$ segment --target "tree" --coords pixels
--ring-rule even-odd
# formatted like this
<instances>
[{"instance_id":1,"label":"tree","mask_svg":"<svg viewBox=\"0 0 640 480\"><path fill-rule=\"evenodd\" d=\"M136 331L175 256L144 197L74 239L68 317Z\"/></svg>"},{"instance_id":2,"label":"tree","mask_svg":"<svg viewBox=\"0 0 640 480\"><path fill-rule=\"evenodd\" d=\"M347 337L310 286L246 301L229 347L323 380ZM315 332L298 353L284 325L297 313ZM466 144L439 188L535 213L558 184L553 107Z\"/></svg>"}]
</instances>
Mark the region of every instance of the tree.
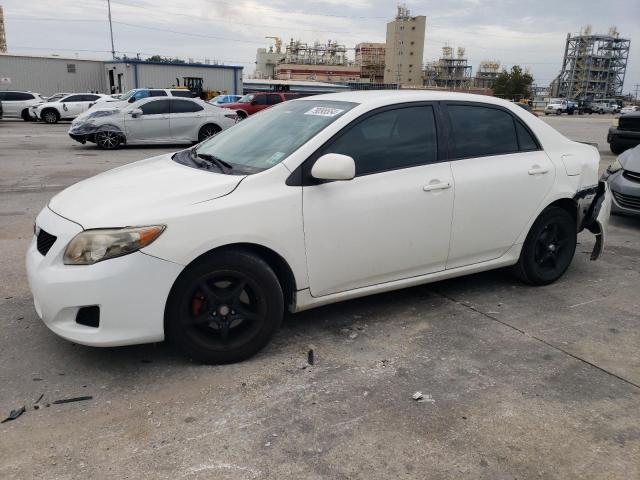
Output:
<instances>
[{"instance_id":1,"label":"tree","mask_svg":"<svg viewBox=\"0 0 640 480\"><path fill-rule=\"evenodd\" d=\"M494 83L492 89L495 96L501 97L506 99L517 100L525 99L531 97L531 86L533 82L533 77L528 73L523 71L520 66L514 65L508 73L505 69L499 74Z\"/></svg>"}]
</instances>

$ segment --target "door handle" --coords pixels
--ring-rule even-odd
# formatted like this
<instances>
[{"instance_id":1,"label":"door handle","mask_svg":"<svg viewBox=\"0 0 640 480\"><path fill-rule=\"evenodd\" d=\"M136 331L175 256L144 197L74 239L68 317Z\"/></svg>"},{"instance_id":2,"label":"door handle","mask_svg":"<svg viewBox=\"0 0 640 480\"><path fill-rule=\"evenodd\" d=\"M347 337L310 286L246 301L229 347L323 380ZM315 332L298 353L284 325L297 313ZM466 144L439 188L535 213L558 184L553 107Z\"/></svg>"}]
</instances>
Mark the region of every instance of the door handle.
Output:
<instances>
[{"instance_id":1,"label":"door handle","mask_svg":"<svg viewBox=\"0 0 640 480\"><path fill-rule=\"evenodd\" d=\"M450 182L438 182L436 183L431 183L423 187L424 192L425 191L430 191L446 189L450 188L451 185Z\"/></svg>"},{"instance_id":2,"label":"door handle","mask_svg":"<svg viewBox=\"0 0 640 480\"><path fill-rule=\"evenodd\" d=\"M531 175L545 174L549 172L549 168L541 167L537 165L533 165L528 171L528 174Z\"/></svg>"}]
</instances>

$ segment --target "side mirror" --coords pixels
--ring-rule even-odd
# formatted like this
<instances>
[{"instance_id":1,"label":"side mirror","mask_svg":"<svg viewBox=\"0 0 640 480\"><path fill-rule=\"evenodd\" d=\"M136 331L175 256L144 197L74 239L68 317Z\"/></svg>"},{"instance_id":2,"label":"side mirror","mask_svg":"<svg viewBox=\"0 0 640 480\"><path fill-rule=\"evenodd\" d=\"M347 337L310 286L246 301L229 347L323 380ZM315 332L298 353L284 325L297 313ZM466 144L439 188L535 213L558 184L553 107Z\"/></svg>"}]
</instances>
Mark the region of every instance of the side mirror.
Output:
<instances>
[{"instance_id":1,"label":"side mirror","mask_svg":"<svg viewBox=\"0 0 640 480\"><path fill-rule=\"evenodd\" d=\"M333 153L328 153L317 159L311 170L312 177L319 180L352 180L355 176L355 163L352 157L345 155Z\"/></svg>"},{"instance_id":2,"label":"side mirror","mask_svg":"<svg viewBox=\"0 0 640 480\"><path fill-rule=\"evenodd\" d=\"M143 112L142 110L138 108L139 109L133 109L128 112L131 117L133 118L137 118L141 116L142 116Z\"/></svg>"},{"instance_id":3,"label":"side mirror","mask_svg":"<svg viewBox=\"0 0 640 480\"><path fill-rule=\"evenodd\" d=\"M135 98L135 96L133 96L128 99L128 103L132 103L138 100L139 99Z\"/></svg>"}]
</instances>

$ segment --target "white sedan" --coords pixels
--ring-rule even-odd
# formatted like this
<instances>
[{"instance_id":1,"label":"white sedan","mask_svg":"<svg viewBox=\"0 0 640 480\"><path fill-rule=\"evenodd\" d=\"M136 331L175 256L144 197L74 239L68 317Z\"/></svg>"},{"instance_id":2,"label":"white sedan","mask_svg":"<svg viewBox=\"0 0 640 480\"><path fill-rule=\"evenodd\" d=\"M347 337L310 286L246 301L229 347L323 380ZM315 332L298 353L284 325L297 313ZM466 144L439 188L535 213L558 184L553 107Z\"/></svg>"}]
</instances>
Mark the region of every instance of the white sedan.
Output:
<instances>
[{"instance_id":1,"label":"white sedan","mask_svg":"<svg viewBox=\"0 0 640 480\"><path fill-rule=\"evenodd\" d=\"M92 142L102 149L115 149L124 144L171 144L200 142L235 124L236 114L228 110L206 103L200 99L166 97L147 97L133 103L121 102L114 104L98 104L89 111L75 119L72 123L69 132L70 137L81 143Z\"/></svg>"},{"instance_id":2,"label":"white sedan","mask_svg":"<svg viewBox=\"0 0 640 480\"><path fill-rule=\"evenodd\" d=\"M53 332L74 342L99 347L162 341L168 337L190 357L209 363L235 362L250 357L263 347L280 325L285 308L294 312L353 298L503 267L511 267L520 279L532 285L546 285L563 276L575 253L577 233L585 228L597 235L592 259L602 252L612 199L606 184L598 180L599 153L594 147L572 141L513 103L491 97L439 92L374 91L331 94L285 102L248 119L193 148L127 165L78 183L55 196L36 218L35 234L25 260L37 313Z\"/></svg>"}]
</instances>

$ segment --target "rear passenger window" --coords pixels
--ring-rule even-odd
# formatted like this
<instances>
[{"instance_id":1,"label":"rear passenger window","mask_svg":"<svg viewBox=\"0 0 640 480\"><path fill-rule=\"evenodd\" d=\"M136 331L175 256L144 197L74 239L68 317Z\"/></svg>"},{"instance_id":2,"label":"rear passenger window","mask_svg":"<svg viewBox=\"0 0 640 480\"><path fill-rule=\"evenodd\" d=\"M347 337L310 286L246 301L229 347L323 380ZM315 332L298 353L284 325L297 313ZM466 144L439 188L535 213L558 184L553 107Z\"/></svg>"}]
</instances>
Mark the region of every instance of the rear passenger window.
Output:
<instances>
[{"instance_id":1,"label":"rear passenger window","mask_svg":"<svg viewBox=\"0 0 640 480\"><path fill-rule=\"evenodd\" d=\"M324 148L321 153L338 153L351 156L356 163L356 175L363 175L437 162L437 135L433 108L429 106L418 106L390 110L375 114L352 127L332 144Z\"/></svg>"},{"instance_id":2,"label":"rear passenger window","mask_svg":"<svg viewBox=\"0 0 640 480\"><path fill-rule=\"evenodd\" d=\"M163 114L170 114L170 100L156 100L154 101L150 101L146 103L140 107L144 115Z\"/></svg>"},{"instance_id":3,"label":"rear passenger window","mask_svg":"<svg viewBox=\"0 0 640 480\"><path fill-rule=\"evenodd\" d=\"M172 109L172 113L191 113L197 111L202 110L202 107L198 105L194 102L185 100L171 100Z\"/></svg>"},{"instance_id":4,"label":"rear passenger window","mask_svg":"<svg viewBox=\"0 0 640 480\"><path fill-rule=\"evenodd\" d=\"M267 103L268 105L272 105L283 102L282 101L282 98L277 94L268 94L267 97Z\"/></svg>"},{"instance_id":5,"label":"rear passenger window","mask_svg":"<svg viewBox=\"0 0 640 480\"><path fill-rule=\"evenodd\" d=\"M450 149L450 157L455 158L465 158L513 153L518 151L518 141L514 121L511 115L499 109L480 106L460 105L447 105L449 116L451 132Z\"/></svg>"},{"instance_id":6,"label":"rear passenger window","mask_svg":"<svg viewBox=\"0 0 640 480\"><path fill-rule=\"evenodd\" d=\"M521 151L534 151L538 149L537 143L530 132L518 121L515 121L516 129L520 150Z\"/></svg>"}]
</instances>

